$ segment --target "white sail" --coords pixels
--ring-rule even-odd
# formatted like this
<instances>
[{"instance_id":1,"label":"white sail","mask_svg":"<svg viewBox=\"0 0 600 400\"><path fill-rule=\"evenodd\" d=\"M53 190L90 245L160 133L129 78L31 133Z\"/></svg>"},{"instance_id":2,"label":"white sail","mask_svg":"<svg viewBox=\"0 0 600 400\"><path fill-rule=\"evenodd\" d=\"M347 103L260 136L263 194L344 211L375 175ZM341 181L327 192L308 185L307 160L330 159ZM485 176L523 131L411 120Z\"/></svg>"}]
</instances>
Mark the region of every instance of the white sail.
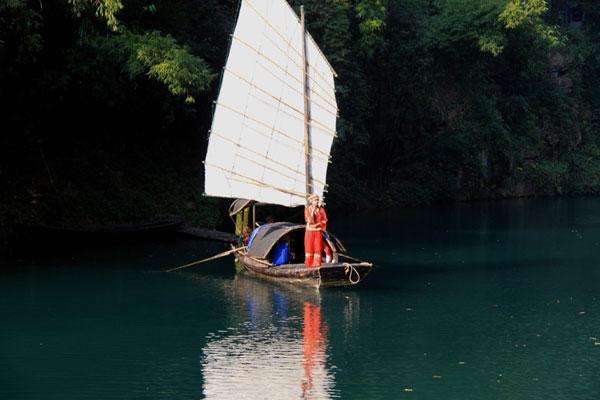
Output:
<instances>
[{"instance_id":1,"label":"white sail","mask_svg":"<svg viewBox=\"0 0 600 400\"><path fill-rule=\"evenodd\" d=\"M219 197L245 198L267 203L289 206L303 205L306 201L306 181L304 135L305 121L302 48L303 44L302 29L297 15L285 0L242 0L236 27L232 37L230 50L215 108L205 165L205 194ZM331 146L336 130L337 106L334 87L334 71L312 38L307 34L307 52L310 123L310 161L312 192L323 196Z\"/></svg>"}]
</instances>

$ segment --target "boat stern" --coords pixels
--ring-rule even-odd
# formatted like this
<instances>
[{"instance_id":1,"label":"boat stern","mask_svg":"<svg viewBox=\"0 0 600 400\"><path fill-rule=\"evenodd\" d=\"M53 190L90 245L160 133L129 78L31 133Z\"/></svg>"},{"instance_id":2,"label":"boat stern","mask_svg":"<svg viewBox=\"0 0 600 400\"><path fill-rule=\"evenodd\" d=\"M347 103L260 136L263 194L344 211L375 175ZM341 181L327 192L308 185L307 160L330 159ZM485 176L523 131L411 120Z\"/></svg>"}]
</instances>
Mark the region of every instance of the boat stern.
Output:
<instances>
[{"instance_id":1,"label":"boat stern","mask_svg":"<svg viewBox=\"0 0 600 400\"><path fill-rule=\"evenodd\" d=\"M373 264L366 262L355 262L353 263L346 263L324 264L319 268L320 280L320 286L344 286L355 285L363 281L373 268Z\"/></svg>"}]
</instances>

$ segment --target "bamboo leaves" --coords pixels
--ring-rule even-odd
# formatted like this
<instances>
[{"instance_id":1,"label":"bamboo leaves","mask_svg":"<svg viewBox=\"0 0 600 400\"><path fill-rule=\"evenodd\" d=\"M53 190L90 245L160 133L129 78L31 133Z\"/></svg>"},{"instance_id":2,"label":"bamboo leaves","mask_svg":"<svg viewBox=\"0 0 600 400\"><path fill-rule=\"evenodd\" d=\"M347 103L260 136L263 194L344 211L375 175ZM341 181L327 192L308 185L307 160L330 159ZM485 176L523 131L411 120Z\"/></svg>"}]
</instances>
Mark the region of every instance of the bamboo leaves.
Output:
<instances>
[{"instance_id":1,"label":"bamboo leaves","mask_svg":"<svg viewBox=\"0 0 600 400\"><path fill-rule=\"evenodd\" d=\"M215 76L203 59L190 53L186 47L179 45L171 35L162 35L157 31L141 34L136 34L129 32L124 33L112 42L126 50L126 68L132 78L145 75L165 85L172 94L178 96L184 96L186 103L195 103L195 95L207 89Z\"/></svg>"},{"instance_id":2,"label":"bamboo leaves","mask_svg":"<svg viewBox=\"0 0 600 400\"><path fill-rule=\"evenodd\" d=\"M105 51L119 56L116 61L122 61L125 70L133 80L145 76L164 85L172 95L184 98L186 103L191 104L195 102L197 95L208 88L215 76L203 59L193 54L187 46L179 44L175 38L170 35L164 35L158 31L147 31L128 28L117 19L117 15L124 7L121 0L68 0L77 16L82 18L84 13L94 9L95 16L105 21L107 26L113 33L108 35L91 37L90 41L96 49ZM154 14L159 10L154 3L142 8L148 12Z\"/></svg>"}]
</instances>

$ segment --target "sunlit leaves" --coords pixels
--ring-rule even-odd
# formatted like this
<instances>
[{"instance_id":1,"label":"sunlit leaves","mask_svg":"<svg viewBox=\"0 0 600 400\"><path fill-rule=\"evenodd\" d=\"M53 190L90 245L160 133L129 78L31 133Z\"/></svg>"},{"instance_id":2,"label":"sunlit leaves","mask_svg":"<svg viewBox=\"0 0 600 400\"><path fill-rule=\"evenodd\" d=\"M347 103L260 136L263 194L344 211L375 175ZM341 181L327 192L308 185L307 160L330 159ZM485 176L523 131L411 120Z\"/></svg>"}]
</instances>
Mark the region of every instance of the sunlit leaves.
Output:
<instances>
[{"instance_id":1,"label":"sunlit leaves","mask_svg":"<svg viewBox=\"0 0 600 400\"><path fill-rule=\"evenodd\" d=\"M442 0L435 3L436 14L430 20L429 40L433 45L443 48L450 48L457 49L465 45L476 45L481 52L497 56L503 51L506 44L506 36L509 31L519 29L529 29L540 39L545 41L552 45L560 43L556 29L544 23L543 16L548 8L546 0Z\"/></svg>"},{"instance_id":2,"label":"sunlit leaves","mask_svg":"<svg viewBox=\"0 0 600 400\"><path fill-rule=\"evenodd\" d=\"M123 5L122 0L68 0L77 16L81 17L83 13L92 10L96 16L105 20L107 25L111 30L116 31L119 25L116 14L123 9Z\"/></svg>"},{"instance_id":3,"label":"sunlit leaves","mask_svg":"<svg viewBox=\"0 0 600 400\"><path fill-rule=\"evenodd\" d=\"M123 26L117 18L117 14L123 7L122 0L68 0L79 17L84 11L94 10L96 16L107 22L107 27L116 33L103 37L98 37L95 42L103 44L99 47L107 52L113 52L120 55L126 70L132 79L144 76L159 82L166 86L170 93L176 96L182 96L188 104L194 103L197 94L207 89L214 77L207 65L200 57L193 55L187 47L180 45L171 35L163 35L157 31L141 33L134 33ZM152 13L157 13L157 6L152 3L144 8Z\"/></svg>"},{"instance_id":4,"label":"sunlit leaves","mask_svg":"<svg viewBox=\"0 0 600 400\"><path fill-rule=\"evenodd\" d=\"M122 57L126 70L132 79L142 76L147 76L165 85L173 95L184 96L186 103L194 103L197 94L207 89L215 76L210 70L206 63L201 58L191 54L187 48L178 44L176 40L170 35L163 35L158 32L150 32L139 34L125 31L117 35L102 40L104 50L109 51L114 51Z\"/></svg>"},{"instance_id":5,"label":"sunlit leaves","mask_svg":"<svg viewBox=\"0 0 600 400\"><path fill-rule=\"evenodd\" d=\"M372 51L374 46L382 39L381 33L385 25L387 6L387 0L361 0L356 3L355 9L356 15L360 21L359 26L361 34L361 42L364 48L367 52Z\"/></svg>"},{"instance_id":6,"label":"sunlit leaves","mask_svg":"<svg viewBox=\"0 0 600 400\"><path fill-rule=\"evenodd\" d=\"M465 46L478 45L481 50L497 54L502 51L504 44L503 34L497 30L498 23L497 18L502 9L499 0L488 0L484 1L474 0L441 0L435 3L435 15L429 19L427 37L430 44L436 47L452 49L456 51Z\"/></svg>"},{"instance_id":7,"label":"sunlit leaves","mask_svg":"<svg viewBox=\"0 0 600 400\"><path fill-rule=\"evenodd\" d=\"M123 7L121 0L94 0L97 7L97 15L104 18L107 22L107 24L111 29L116 30L118 26L118 22L116 16L117 12L121 10Z\"/></svg>"},{"instance_id":8,"label":"sunlit leaves","mask_svg":"<svg viewBox=\"0 0 600 400\"><path fill-rule=\"evenodd\" d=\"M538 19L546 12L548 8L546 0L509 0L503 11L499 15L498 19L503 23L506 28L512 29L516 28L525 23L539 23Z\"/></svg>"},{"instance_id":9,"label":"sunlit leaves","mask_svg":"<svg viewBox=\"0 0 600 400\"><path fill-rule=\"evenodd\" d=\"M503 51L505 43L505 38L501 33L493 31L481 33L478 37L478 45L480 50L485 53L489 53L495 56L499 55Z\"/></svg>"}]
</instances>

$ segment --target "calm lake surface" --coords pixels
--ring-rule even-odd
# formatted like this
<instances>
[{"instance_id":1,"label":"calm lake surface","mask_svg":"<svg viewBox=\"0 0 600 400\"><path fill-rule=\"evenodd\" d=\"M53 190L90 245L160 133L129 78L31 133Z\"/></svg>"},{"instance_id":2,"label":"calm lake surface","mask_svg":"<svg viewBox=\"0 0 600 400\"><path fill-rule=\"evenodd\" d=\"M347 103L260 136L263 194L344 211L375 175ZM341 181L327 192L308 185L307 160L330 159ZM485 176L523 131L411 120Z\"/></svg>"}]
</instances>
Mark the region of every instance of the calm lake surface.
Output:
<instances>
[{"instance_id":1,"label":"calm lake surface","mask_svg":"<svg viewBox=\"0 0 600 400\"><path fill-rule=\"evenodd\" d=\"M600 399L600 199L554 199L514 201L435 207L333 221L331 228L355 255L375 261L377 268L360 287L316 291L274 284L235 274L231 257L179 274L156 271L220 252L225 246L192 241L116 245L106 249L78 250L70 257L54 257L42 262L3 266L0 275L0 399L298 399Z\"/></svg>"}]
</instances>

